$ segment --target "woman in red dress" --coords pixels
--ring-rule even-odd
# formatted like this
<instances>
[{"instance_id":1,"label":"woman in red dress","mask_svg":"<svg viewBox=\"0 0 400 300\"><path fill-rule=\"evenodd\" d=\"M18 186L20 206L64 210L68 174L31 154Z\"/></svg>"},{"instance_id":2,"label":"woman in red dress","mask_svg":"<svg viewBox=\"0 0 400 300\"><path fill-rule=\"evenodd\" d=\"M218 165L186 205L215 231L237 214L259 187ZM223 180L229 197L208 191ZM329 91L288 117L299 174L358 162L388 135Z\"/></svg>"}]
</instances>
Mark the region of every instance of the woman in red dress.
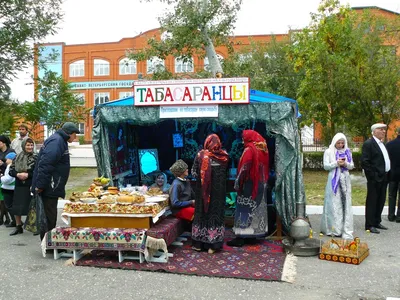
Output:
<instances>
[{"instance_id":1,"label":"woman in red dress","mask_svg":"<svg viewBox=\"0 0 400 300\"><path fill-rule=\"evenodd\" d=\"M230 246L240 247L247 243L250 244L257 242L257 239L265 237L268 230L267 203L267 185L269 174L269 156L266 141L260 134L253 130L244 130L242 136L245 148L240 160L238 168L238 175L234 185L238 193L235 212L234 228L233 228L236 238L226 244Z\"/></svg>"}]
</instances>

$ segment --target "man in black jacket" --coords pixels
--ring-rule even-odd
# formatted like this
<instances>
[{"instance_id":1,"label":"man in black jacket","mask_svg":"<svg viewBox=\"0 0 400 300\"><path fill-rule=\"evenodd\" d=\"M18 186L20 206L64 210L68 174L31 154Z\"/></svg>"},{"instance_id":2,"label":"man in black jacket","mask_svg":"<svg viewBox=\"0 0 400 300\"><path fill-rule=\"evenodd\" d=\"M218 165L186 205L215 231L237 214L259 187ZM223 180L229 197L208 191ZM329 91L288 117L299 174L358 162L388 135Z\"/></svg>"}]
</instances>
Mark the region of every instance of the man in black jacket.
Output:
<instances>
[{"instance_id":1,"label":"man in black jacket","mask_svg":"<svg viewBox=\"0 0 400 300\"><path fill-rule=\"evenodd\" d=\"M386 193L388 178L388 173L391 167L388 153L386 148L382 141L385 137L386 129L387 125L378 123L371 126L372 138L365 141L362 147L361 164L367 179L367 191L365 217L365 229L377 234L381 232L376 228L387 230L387 228L381 224L381 216L384 206L386 198Z\"/></svg>"},{"instance_id":2,"label":"man in black jacket","mask_svg":"<svg viewBox=\"0 0 400 300\"><path fill-rule=\"evenodd\" d=\"M63 126L47 139L40 150L33 175L32 190L38 193L42 196L49 231L55 228L57 220L57 211L58 197L65 198L65 186L68 180L70 169L70 158L68 146L68 142L74 141L79 130L77 126L70 122L66 122ZM44 231L41 235L41 241L44 236Z\"/></svg>"},{"instance_id":3,"label":"man in black jacket","mask_svg":"<svg viewBox=\"0 0 400 300\"><path fill-rule=\"evenodd\" d=\"M391 164L391 169L389 175L389 197L388 195L389 205L388 220L392 222L395 221L400 224L400 127L396 129L398 134L397 138L387 143L386 147L388 152ZM399 195L397 210L397 214L395 214L396 206L396 200L398 193Z\"/></svg>"}]
</instances>

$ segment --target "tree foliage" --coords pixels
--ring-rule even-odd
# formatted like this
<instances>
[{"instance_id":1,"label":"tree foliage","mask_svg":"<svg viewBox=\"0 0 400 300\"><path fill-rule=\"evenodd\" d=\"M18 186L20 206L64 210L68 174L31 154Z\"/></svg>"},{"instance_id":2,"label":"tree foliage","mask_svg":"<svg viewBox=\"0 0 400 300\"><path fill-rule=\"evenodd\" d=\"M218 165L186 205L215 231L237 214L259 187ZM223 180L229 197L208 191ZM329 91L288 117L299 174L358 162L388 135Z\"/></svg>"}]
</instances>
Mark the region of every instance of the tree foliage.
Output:
<instances>
[{"instance_id":1,"label":"tree foliage","mask_svg":"<svg viewBox=\"0 0 400 300\"><path fill-rule=\"evenodd\" d=\"M179 57L184 61L192 60L194 56L204 57L207 54L212 68L219 72L223 70L214 65L219 63L213 46L226 45L230 50L232 48L228 38L232 32L242 0L232 0L228 1L212 0L158 0L173 5L172 9L159 19L162 34L162 38L158 39L154 37L148 40L148 47L141 49L131 49L130 58L140 61L149 59L154 56L164 59L169 55Z\"/></svg>"},{"instance_id":2,"label":"tree foliage","mask_svg":"<svg viewBox=\"0 0 400 300\"><path fill-rule=\"evenodd\" d=\"M389 21L372 15L367 12L361 15L347 6L341 6L338 0L322 0L317 13L311 15L312 20L310 25L294 36L294 41L290 56L294 63L294 70L304 72L304 78L300 84L298 100L302 109L307 111L312 118L322 124L326 131L325 138L329 141L338 130L344 130L355 135L368 136L369 128L372 124L381 121L388 121L398 118L398 108L399 86L395 83L399 81L399 64L394 62L398 59L384 44L396 40L388 36L393 33ZM389 62L394 64L389 66Z\"/></svg>"},{"instance_id":3,"label":"tree foliage","mask_svg":"<svg viewBox=\"0 0 400 300\"><path fill-rule=\"evenodd\" d=\"M61 8L62 0L37 0L33 1L9 0L2 0L0 7L0 93L8 89L7 82L11 81L15 76L17 71L21 70L33 61L34 54L32 49L33 43L39 42L48 35L55 33L57 24L62 17Z\"/></svg>"},{"instance_id":4,"label":"tree foliage","mask_svg":"<svg viewBox=\"0 0 400 300\"><path fill-rule=\"evenodd\" d=\"M224 73L226 77L249 77L252 89L264 91L277 94L294 99L296 99L299 84L302 77L301 73L294 73L292 62L288 58L290 46L290 40L279 42L273 37L270 42L251 42L248 47L244 47L234 53L223 62Z\"/></svg>"},{"instance_id":5,"label":"tree foliage","mask_svg":"<svg viewBox=\"0 0 400 300\"><path fill-rule=\"evenodd\" d=\"M43 78L37 78L37 87L36 91L39 100L30 105L25 105L26 112L30 112L30 117L29 121L32 125L40 122L44 122L50 131L59 129L63 123L68 121L78 123L85 121L88 116L89 108L85 108L84 104L81 99L77 98L75 94L71 90L70 84L63 79L62 76L58 76L55 72L50 71L46 71Z\"/></svg>"}]
</instances>

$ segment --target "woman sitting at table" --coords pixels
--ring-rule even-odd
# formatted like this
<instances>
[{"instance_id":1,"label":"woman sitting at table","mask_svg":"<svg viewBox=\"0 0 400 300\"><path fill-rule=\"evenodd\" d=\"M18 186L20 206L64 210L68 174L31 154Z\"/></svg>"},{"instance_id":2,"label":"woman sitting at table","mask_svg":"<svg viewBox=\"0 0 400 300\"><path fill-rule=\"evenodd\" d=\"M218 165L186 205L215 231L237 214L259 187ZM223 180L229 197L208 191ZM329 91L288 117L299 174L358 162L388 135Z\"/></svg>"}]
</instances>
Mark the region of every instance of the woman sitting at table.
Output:
<instances>
[{"instance_id":1,"label":"woman sitting at table","mask_svg":"<svg viewBox=\"0 0 400 300\"><path fill-rule=\"evenodd\" d=\"M155 178L155 182L148 188L159 188L162 192L166 194L169 192L170 186L167 181L167 177L165 173L161 172L157 174Z\"/></svg>"},{"instance_id":2,"label":"woman sitting at table","mask_svg":"<svg viewBox=\"0 0 400 300\"><path fill-rule=\"evenodd\" d=\"M186 178L188 175L188 165L182 160L178 160L171 166L170 170L173 174L176 177L172 183L170 188L169 193L171 208L173 215L180 219L192 222L194 215L195 195L190 183Z\"/></svg>"}]
</instances>

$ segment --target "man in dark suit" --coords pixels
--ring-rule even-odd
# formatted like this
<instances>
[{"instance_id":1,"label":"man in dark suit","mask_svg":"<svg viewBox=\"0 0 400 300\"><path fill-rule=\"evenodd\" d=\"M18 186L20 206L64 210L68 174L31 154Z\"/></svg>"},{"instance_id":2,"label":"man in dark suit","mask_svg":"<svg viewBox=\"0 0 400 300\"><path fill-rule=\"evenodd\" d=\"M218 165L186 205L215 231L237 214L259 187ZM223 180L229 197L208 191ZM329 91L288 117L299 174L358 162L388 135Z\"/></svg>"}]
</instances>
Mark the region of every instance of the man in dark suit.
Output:
<instances>
[{"instance_id":1,"label":"man in dark suit","mask_svg":"<svg viewBox=\"0 0 400 300\"><path fill-rule=\"evenodd\" d=\"M362 147L361 164L367 179L367 191L365 217L365 229L377 234L381 232L377 229L387 230L387 228L381 224L381 216L384 206L386 198L386 192L388 180L388 173L390 170L390 159L386 148L382 141L385 137L387 125L378 123L371 126L372 138L365 141Z\"/></svg>"},{"instance_id":2,"label":"man in dark suit","mask_svg":"<svg viewBox=\"0 0 400 300\"><path fill-rule=\"evenodd\" d=\"M391 164L391 169L389 173L389 195L388 199L389 201L389 205L388 220L392 222L395 221L400 224L400 127L396 129L398 134L397 138L387 143L386 147L388 152ZM396 206L396 199L399 192L399 196L397 208L397 214L395 214Z\"/></svg>"}]
</instances>

